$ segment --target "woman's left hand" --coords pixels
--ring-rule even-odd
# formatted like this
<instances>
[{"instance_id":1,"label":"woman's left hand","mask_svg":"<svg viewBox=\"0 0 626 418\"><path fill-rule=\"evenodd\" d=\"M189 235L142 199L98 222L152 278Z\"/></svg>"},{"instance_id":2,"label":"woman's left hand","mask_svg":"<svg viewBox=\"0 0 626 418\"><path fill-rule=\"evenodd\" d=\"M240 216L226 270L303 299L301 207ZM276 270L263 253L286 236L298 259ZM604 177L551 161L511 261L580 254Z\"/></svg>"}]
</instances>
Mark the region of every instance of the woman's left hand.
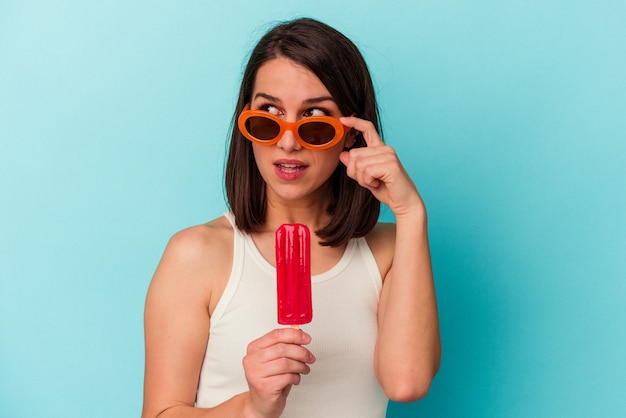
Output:
<instances>
[{"instance_id":1,"label":"woman's left hand","mask_svg":"<svg viewBox=\"0 0 626 418\"><path fill-rule=\"evenodd\" d=\"M416 209L423 210L423 202L414 184L400 162L393 148L385 144L378 134L374 125L369 121L353 117L344 117L340 120L345 126L350 127L362 133L368 147L355 148L340 153L340 160L346 166L348 176L355 180L363 187L367 188L381 202L389 206L396 216L408 214Z\"/></svg>"}]
</instances>

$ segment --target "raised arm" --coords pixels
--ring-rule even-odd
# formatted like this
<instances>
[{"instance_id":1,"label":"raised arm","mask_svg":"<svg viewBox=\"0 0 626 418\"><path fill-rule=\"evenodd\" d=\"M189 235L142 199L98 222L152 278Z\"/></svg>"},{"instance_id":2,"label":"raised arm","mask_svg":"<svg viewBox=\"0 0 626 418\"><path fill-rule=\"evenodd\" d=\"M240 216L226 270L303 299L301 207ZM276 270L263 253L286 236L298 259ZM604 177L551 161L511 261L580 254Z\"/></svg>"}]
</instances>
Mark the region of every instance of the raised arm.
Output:
<instances>
[{"instance_id":1,"label":"raised arm","mask_svg":"<svg viewBox=\"0 0 626 418\"><path fill-rule=\"evenodd\" d=\"M347 167L348 175L370 190L382 203L387 204L394 213L397 226L383 225L376 228L368 239L375 253L380 255L380 263L384 277L378 312L379 326L375 357L375 368L379 381L390 399L403 402L410 402L422 398L428 392L431 382L438 370L441 352L437 308L428 241L426 210L418 191L402 166L393 149L382 142L371 123L357 118L346 118L341 122L362 132L368 145L366 148L358 148L342 154L340 158Z\"/></svg>"}]
</instances>

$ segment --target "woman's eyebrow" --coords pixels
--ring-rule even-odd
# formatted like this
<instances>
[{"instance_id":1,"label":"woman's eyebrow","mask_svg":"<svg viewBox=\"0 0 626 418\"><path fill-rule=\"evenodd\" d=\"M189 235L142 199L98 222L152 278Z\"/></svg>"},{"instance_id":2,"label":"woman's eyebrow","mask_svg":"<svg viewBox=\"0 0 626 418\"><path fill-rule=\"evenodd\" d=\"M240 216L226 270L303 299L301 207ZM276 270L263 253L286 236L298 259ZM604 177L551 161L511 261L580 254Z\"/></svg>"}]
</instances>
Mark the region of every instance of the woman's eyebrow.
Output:
<instances>
[{"instance_id":1,"label":"woman's eyebrow","mask_svg":"<svg viewBox=\"0 0 626 418\"><path fill-rule=\"evenodd\" d=\"M317 97L309 98L303 101L303 105L310 105L315 104L326 101L333 101L334 103L334 98L331 96L321 96ZM273 102L280 103L282 101L278 98L269 94L263 92L259 92L255 94L254 99L261 97Z\"/></svg>"},{"instance_id":2,"label":"woman's eyebrow","mask_svg":"<svg viewBox=\"0 0 626 418\"><path fill-rule=\"evenodd\" d=\"M303 103L303 104L308 105L315 104L326 101L333 101L334 103L334 98L331 96L323 96L319 97L311 98L305 100Z\"/></svg>"},{"instance_id":3,"label":"woman's eyebrow","mask_svg":"<svg viewBox=\"0 0 626 418\"><path fill-rule=\"evenodd\" d=\"M261 97L266 99L270 101L280 103L281 101L280 99L269 94L261 92L259 92L255 94L254 99Z\"/></svg>"}]
</instances>

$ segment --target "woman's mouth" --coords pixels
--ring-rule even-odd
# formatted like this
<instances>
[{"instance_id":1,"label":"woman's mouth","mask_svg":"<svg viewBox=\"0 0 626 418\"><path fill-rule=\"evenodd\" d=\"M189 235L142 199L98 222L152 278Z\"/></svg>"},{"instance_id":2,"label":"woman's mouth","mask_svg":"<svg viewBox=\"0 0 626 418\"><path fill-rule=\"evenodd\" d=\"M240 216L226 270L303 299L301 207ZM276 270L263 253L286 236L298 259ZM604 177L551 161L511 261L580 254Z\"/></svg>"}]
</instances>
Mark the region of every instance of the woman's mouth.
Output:
<instances>
[{"instance_id":1,"label":"woman's mouth","mask_svg":"<svg viewBox=\"0 0 626 418\"><path fill-rule=\"evenodd\" d=\"M300 161L278 161L274 163L275 167L275 172L280 179L286 181L292 181L298 179L306 170L308 166Z\"/></svg>"},{"instance_id":2,"label":"woman's mouth","mask_svg":"<svg viewBox=\"0 0 626 418\"><path fill-rule=\"evenodd\" d=\"M294 173L303 170L305 167L301 165L295 164L277 164L278 169L286 173Z\"/></svg>"}]
</instances>

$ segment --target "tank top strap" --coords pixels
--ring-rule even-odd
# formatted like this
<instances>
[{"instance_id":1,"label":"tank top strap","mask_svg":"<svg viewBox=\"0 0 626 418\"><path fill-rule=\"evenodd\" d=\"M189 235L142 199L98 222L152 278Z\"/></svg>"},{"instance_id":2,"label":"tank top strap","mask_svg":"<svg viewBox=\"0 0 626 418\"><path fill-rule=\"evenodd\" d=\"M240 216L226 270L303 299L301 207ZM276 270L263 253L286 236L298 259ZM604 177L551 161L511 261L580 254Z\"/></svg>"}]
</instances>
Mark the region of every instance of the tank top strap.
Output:
<instances>
[{"instance_id":1,"label":"tank top strap","mask_svg":"<svg viewBox=\"0 0 626 418\"><path fill-rule=\"evenodd\" d=\"M233 257L231 270L227 284L216 306L211 317L211 322L220 320L226 310L236 291L239 285L241 278L244 265L245 254L244 249L245 247L246 235L236 228L233 214L231 212L227 212L222 215L229 221L233 229Z\"/></svg>"}]
</instances>

